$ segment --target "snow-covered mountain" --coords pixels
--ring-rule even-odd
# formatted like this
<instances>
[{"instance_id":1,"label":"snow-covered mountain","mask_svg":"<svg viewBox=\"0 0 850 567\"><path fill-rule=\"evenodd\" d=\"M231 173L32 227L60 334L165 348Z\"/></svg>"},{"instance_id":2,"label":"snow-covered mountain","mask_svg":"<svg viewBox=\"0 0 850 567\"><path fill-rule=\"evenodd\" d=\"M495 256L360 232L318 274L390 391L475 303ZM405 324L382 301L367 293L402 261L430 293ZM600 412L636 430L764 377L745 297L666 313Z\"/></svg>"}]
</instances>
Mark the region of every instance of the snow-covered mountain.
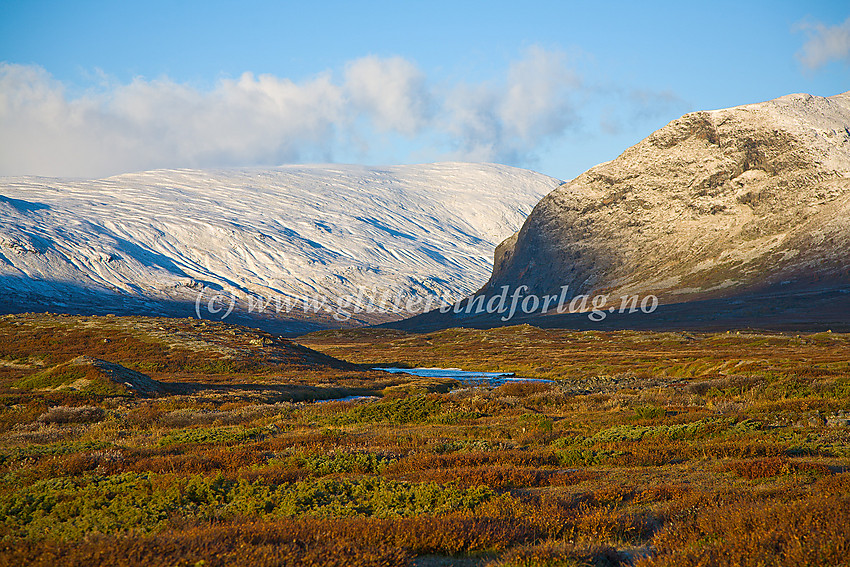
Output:
<instances>
[{"instance_id":1,"label":"snow-covered mountain","mask_svg":"<svg viewBox=\"0 0 850 567\"><path fill-rule=\"evenodd\" d=\"M274 300L259 318L274 322L278 330L288 330L284 320L307 319L320 325L338 323L331 314L357 301L362 305L379 302L382 295L453 300L475 291L489 278L495 245L517 230L539 199L559 184L558 180L530 171L498 165L445 163L377 168L345 165L286 166L268 169L204 170L159 170L91 180L26 177L0 179L0 309L84 312L191 314L199 307L202 315L219 318L234 304L236 317L250 305ZM279 304L325 297L329 306L318 313L272 313ZM400 315L355 313L350 308L351 322L386 320ZM220 302L208 302L218 293Z\"/></svg>"}]
</instances>

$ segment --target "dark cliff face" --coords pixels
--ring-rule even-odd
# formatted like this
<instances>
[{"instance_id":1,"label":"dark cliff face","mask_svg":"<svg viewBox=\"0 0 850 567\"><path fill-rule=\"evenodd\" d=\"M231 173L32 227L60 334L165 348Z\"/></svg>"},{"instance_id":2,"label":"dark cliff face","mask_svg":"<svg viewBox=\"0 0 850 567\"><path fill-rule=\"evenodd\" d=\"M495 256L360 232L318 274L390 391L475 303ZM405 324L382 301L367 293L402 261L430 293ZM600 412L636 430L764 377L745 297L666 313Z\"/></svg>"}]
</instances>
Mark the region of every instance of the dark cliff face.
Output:
<instances>
[{"instance_id":1,"label":"dark cliff face","mask_svg":"<svg viewBox=\"0 0 850 567\"><path fill-rule=\"evenodd\" d=\"M608 163L602 164L557 188L541 200L518 233L501 244L496 252L493 275L481 292L492 293L504 286L528 285L530 293L553 293L569 284L572 293L654 293L667 302L708 298L753 289L782 280L805 278L817 272L820 276L841 279L850 230L845 220L850 198L850 95L827 98L794 95L766 103L710 112L694 112L674 121Z\"/></svg>"}]
</instances>

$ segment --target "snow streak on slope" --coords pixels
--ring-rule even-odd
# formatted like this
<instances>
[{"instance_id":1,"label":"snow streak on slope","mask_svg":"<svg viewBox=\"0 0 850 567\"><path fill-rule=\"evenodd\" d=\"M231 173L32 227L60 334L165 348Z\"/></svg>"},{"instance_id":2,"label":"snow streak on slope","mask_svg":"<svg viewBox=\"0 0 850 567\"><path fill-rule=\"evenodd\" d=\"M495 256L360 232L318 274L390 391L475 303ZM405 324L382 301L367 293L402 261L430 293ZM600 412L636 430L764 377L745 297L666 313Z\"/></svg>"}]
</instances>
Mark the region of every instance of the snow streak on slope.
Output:
<instances>
[{"instance_id":1,"label":"snow streak on slope","mask_svg":"<svg viewBox=\"0 0 850 567\"><path fill-rule=\"evenodd\" d=\"M448 163L376 168L357 166L331 165L207 171L165 170L122 175L99 180L28 178L0 178L0 286L8 310L19 308L86 311L86 307L67 303L90 301L108 311L119 312L122 300L126 306L195 303L199 290L215 290L236 296L291 297L327 296L331 304L363 289L396 295L456 299L477 290L489 277L495 245L518 229L537 201L556 186L559 181L533 172L498 165Z\"/></svg>"}]
</instances>

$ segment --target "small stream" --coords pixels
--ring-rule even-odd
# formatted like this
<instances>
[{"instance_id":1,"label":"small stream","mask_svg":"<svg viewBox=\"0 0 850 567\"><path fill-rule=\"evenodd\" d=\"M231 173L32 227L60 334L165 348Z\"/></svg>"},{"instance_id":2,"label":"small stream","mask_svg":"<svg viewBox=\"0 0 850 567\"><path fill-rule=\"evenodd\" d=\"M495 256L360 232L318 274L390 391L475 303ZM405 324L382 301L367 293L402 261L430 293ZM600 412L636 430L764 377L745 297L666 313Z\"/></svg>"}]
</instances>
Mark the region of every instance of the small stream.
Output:
<instances>
[{"instance_id":1,"label":"small stream","mask_svg":"<svg viewBox=\"0 0 850 567\"><path fill-rule=\"evenodd\" d=\"M394 373L406 373L414 376L432 378L452 378L468 386L498 386L511 382L528 382L553 383L553 380L516 377L513 372L485 372L467 371L455 368L405 368L382 367L374 369Z\"/></svg>"},{"instance_id":2,"label":"small stream","mask_svg":"<svg viewBox=\"0 0 850 567\"><path fill-rule=\"evenodd\" d=\"M450 378L461 382L465 387L476 386L496 387L506 383L517 382L554 383L552 380L516 377L514 372L485 372L467 371L456 368L411 368L377 367L373 369L393 373L402 373L425 378ZM356 401L367 402L382 399L377 396L351 396L343 398L317 400L313 403L349 401Z\"/></svg>"}]
</instances>

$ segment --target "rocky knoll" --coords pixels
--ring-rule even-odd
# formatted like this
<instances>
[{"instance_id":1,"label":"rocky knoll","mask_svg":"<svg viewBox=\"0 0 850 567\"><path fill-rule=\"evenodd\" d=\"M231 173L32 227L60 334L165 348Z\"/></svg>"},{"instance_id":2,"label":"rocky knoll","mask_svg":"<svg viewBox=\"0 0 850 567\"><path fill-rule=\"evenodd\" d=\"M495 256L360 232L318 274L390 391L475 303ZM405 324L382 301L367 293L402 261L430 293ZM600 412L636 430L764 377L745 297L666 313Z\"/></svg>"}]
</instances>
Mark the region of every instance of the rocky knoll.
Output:
<instances>
[{"instance_id":1,"label":"rocky knoll","mask_svg":"<svg viewBox=\"0 0 850 567\"><path fill-rule=\"evenodd\" d=\"M700 306L716 323L725 299L752 295L766 307L769 297L783 297L793 302L797 320L818 321L818 314L804 313L808 308L827 309L834 299L814 299L809 307L798 301L804 294L832 290L840 300L850 287L850 92L826 98L797 93L762 103L719 110L690 113L666 125L612 161L598 165L549 193L534 209L518 233L497 246L493 276L480 292L493 297L505 284L513 289L526 284L532 294L556 294L567 284L570 294L609 294L618 307L621 295L656 295L660 303L659 315L679 309L678 322L668 320L671 326L701 326L681 323L690 311L681 305ZM564 316L533 317L535 324L552 325ZM497 320L487 315L469 318L471 324ZM418 320L438 327L436 315ZM460 324L456 315L450 315L452 325ZM618 326L631 326L622 316Z\"/></svg>"}]
</instances>

